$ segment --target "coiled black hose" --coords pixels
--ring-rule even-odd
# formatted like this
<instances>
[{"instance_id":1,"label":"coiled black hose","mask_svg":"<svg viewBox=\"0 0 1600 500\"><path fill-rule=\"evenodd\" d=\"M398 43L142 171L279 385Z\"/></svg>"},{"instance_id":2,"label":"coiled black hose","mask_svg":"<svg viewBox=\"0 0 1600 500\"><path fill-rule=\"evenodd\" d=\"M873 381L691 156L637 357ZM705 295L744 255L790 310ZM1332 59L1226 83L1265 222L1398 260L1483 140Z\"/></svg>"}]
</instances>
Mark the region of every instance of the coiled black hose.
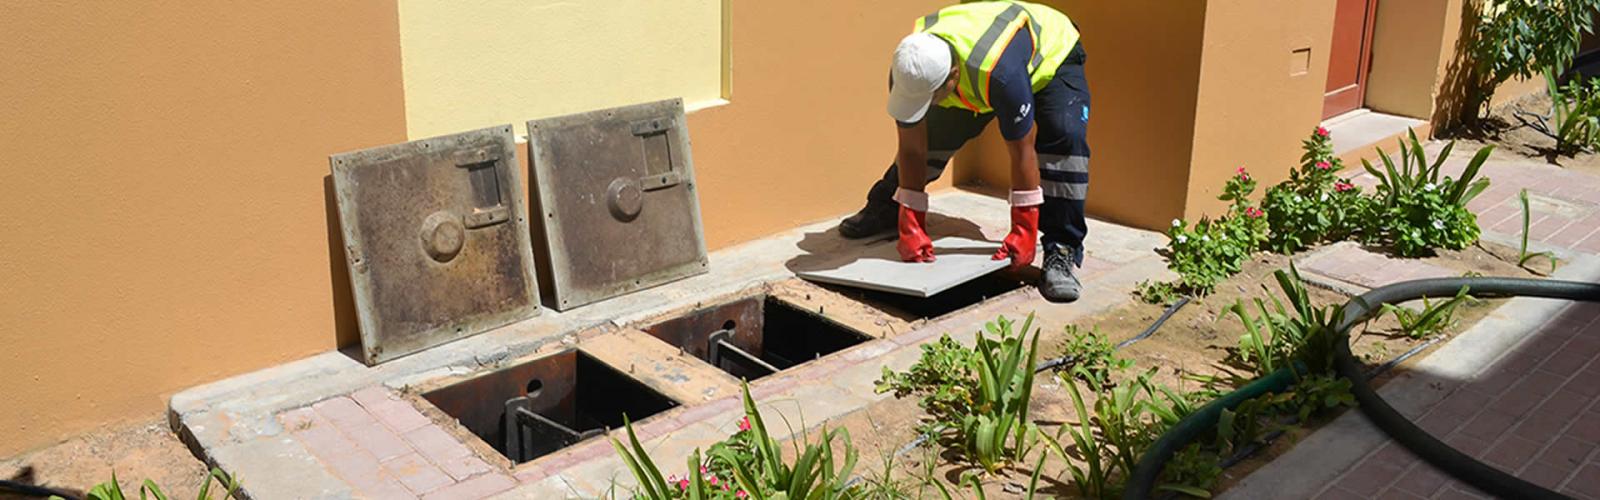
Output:
<instances>
[{"instance_id":1,"label":"coiled black hose","mask_svg":"<svg viewBox=\"0 0 1600 500\"><path fill-rule=\"evenodd\" d=\"M1447 445L1415 425L1382 399L1368 382L1349 347L1348 331L1378 312L1382 304L1403 302L1424 297L1453 295L1463 287L1475 298L1522 296L1600 302L1600 284L1536 279L1472 277L1427 279L1399 283L1374 289L1347 302L1334 332L1345 340L1335 344L1335 370L1351 382L1351 391L1363 414L1392 439L1438 469L1489 494L1504 498L1563 499L1568 497L1489 466ZM1220 412L1261 395L1287 389L1294 379L1293 374L1285 369L1259 379L1202 407L1161 436L1141 458L1129 477L1123 499L1149 499L1161 471L1171 456L1215 425Z\"/></svg>"}]
</instances>

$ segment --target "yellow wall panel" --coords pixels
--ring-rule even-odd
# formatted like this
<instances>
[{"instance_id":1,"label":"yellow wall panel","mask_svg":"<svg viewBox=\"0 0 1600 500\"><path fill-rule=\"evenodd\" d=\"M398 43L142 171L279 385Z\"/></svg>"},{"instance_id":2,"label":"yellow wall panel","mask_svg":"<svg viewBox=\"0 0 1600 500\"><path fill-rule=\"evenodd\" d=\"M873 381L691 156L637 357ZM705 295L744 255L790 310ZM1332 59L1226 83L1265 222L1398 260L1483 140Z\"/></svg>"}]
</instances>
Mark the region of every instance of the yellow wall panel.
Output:
<instances>
[{"instance_id":1,"label":"yellow wall panel","mask_svg":"<svg viewBox=\"0 0 1600 500\"><path fill-rule=\"evenodd\" d=\"M398 4L408 135L414 139L513 122L520 132L525 120L682 96L689 107L719 99L723 91L722 0L619 0L595 1L523 0L400 0Z\"/></svg>"}]
</instances>

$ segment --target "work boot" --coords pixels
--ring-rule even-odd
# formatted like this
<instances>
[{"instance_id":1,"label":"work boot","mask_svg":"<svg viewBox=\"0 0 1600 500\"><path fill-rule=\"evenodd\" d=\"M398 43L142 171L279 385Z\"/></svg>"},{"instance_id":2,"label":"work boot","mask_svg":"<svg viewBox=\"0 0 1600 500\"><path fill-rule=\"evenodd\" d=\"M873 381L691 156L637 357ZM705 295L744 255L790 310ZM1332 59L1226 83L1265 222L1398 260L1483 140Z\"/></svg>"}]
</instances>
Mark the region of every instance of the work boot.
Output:
<instances>
[{"instance_id":1,"label":"work boot","mask_svg":"<svg viewBox=\"0 0 1600 500\"><path fill-rule=\"evenodd\" d=\"M1075 256L1075 250L1064 245L1046 245L1042 274L1038 287L1041 294L1045 299L1054 302L1073 302L1079 298L1081 291L1081 283L1074 274L1073 268L1078 266Z\"/></svg>"},{"instance_id":2,"label":"work boot","mask_svg":"<svg viewBox=\"0 0 1600 500\"><path fill-rule=\"evenodd\" d=\"M857 213L841 222L839 226L839 232L842 237L849 239L860 239L892 231L896 228L898 220L897 203L893 202L887 202L869 201L867 205Z\"/></svg>"}]
</instances>

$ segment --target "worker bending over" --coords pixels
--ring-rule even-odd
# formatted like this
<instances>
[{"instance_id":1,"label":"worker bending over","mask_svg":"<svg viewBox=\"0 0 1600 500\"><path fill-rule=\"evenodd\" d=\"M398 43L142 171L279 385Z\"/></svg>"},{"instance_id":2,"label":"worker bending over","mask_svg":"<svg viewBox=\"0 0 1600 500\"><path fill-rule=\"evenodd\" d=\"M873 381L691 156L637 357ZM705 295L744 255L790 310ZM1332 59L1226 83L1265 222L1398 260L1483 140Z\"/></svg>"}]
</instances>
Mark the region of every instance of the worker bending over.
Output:
<instances>
[{"instance_id":1,"label":"worker bending over","mask_svg":"<svg viewBox=\"0 0 1600 500\"><path fill-rule=\"evenodd\" d=\"M898 122L898 150L894 163L869 192L867 206L841 224L840 233L847 238L863 238L898 227L900 256L906 261L931 262L936 258L924 226L928 200L924 185L938 178L952 154L996 117L1010 156L1011 229L994 259L1011 259L1014 269L1032 264L1041 228L1045 253L1039 290L1046 299L1071 302L1079 297L1081 286L1072 269L1082 264L1089 151L1086 138L1090 99L1083 66L1085 57L1076 28L1066 15L1047 6L1025 2L995 1L966 3L945 8L916 20L914 33L901 40L893 55L888 112Z\"/></svg>"}]
</instances>

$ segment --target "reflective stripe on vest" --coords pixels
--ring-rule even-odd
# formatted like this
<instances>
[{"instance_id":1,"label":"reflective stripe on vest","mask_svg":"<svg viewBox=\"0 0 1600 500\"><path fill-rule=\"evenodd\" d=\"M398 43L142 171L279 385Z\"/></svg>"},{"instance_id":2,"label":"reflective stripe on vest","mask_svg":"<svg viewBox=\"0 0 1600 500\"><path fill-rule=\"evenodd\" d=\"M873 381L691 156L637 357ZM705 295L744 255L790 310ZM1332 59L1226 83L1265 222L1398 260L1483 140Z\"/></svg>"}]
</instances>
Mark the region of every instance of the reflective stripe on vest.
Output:
<instances>
[{"instance_id":1,"label":"reflective stripe on vest","mask_svg":"<svg viewBox=\"0 0 1600 500\"><path fill-rule=\"evenodd\" d=\"M1038 91L1053 78L1057 69L1077 42L1080 34L1065 15L1047 6L1023 2L998 1L965 3L945 8L916 20L915 31L933 34L951 44L961 65L961 74L955 91L938 104L945 107L962 108L979 113L993 112L988 93L989 76L1007 46L1020 30L1026 28L1034 41L1034 53L1028 65L1033 90Z\"/></svg>"}]
</instances>

